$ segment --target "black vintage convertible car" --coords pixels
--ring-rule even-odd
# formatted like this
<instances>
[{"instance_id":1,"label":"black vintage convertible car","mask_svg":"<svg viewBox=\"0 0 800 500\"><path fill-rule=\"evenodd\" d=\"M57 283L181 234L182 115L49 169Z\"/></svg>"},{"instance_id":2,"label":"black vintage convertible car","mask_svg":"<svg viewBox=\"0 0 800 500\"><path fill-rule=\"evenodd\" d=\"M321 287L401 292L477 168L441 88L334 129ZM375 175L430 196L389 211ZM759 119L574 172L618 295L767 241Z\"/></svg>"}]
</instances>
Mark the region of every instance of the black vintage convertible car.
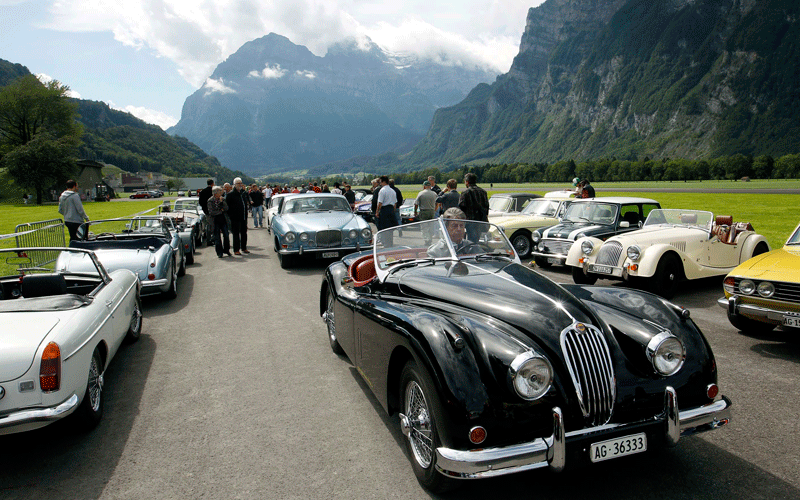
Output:
<instances>
[{"instance_id":1,"label":"black vintage convertible car","mask_svg":"<svg viewBox=\"0 0 800 500\"><path fill-rule=\"evenodd\" d=\"M729 422L731 401L718 393L716 363L708 343L686 310L650 293L614 287L559 285L521 264L511 245L486 247L486 223L436 219L378 232L373 251L350 255L328 267L321 289L320 309L333 351L348 356L386 411L398 415L415 474L423 486L435 492L451 488L460 479L489 477L538 468L562 469L569 463L584 461L597 462L641 452L663 445L676 445L682 436L713 429ZM483 224L473 232L464 232L469 224Z\"/></svg>"}]
</instances>

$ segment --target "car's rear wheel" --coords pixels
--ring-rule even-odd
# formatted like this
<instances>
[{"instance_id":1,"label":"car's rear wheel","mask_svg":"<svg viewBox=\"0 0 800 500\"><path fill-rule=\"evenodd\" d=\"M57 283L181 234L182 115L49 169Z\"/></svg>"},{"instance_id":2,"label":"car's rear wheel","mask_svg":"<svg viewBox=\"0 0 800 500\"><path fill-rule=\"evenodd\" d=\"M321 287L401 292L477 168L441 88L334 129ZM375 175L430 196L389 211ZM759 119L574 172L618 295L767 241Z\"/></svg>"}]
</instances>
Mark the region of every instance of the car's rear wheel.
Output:
<instances>
[{"instance_id":1,"label":"car's rear wheel","mask_svg":"<svg viewBox=\"0 0 800 500\"><path fill-rule=\"evenodd\" d=\"M774 330L775 326L774 324L761 322L739 315L731 315L729 310L727 314L729 320L732 325L743 333L752 334L765 334Z\"/></svg>"},{"instance_id":2,"label":"car's rear wheel","mask_svg":"<svg viewBox=\"0 0 800 500\"><path fill-rule=\"evenodd\" d=\"M767 244L763 242L759 242L761 243L757 244L752 254L752 257L766 253L769 251L768 248Z\"/></svg>"},{"instance_id":3,"label":"car's rear wheel","mask_svg":"<svg viewBox=\"0 0 800 500\"><path fill-rule=\"evenodd\" d=\"M192 239L191 249L190 247L189 252L186 256L186 264L190 264L188 265L194 264L194 260L195 245L193 240Z\"/></svg>"},{"instance_id":4,"label":"car's rear wheel","mask_svg":"<svg viewBox=\"0 0 800 500\"><path fill-rule=\"evenodd\" d=\"M136 342L139 338L141 333L143 318L141 303L141 299L137 293L135 300L134 307L128 331L124 340L128 343Z\"/></svg>"},{"instance_id":5,"label":"car's rear wheel","mask_svg":"<svg viewBox=\"0 0 800 500\"><path fill-rule=\"evenodd\" d=\"M532 243L530 235L527 231L518 231L512 235L511 242L520 259L525 259L530 256L532 249Z\"/></svg>"},{"instance_id":6,"label":"car's rear wheel","mask_svg":"<svg viewBox=\"0 0 800 500\"><path fill-rule=\"evenodd\" d=\"M294 262L295 257L294 255L278 253L281 269L288 269L294 266Z\"/></svg>"},{"instance_id":7,"label":"car's rear wheel","mask_svg":"<svg viewBox=\"0 0 800 500\"><path fill-rule=\"evenodd\" d=\"M407 438L405 442L410 456L413 470L420 484L427 489L436 493L448 491L458 486L456 481L446 477L436 470L436 449L442 444L437 426L442 414L441 404L430 377L427 372L413 361L409 361L402 371L400 390L402 401L400 419L401 429Z\"/></svg>"},{"instance_id":8,"label":"car's rear wheel","mask_svg":"<svg viewBox=\"0 0 800 500\"><path fill-rule=\"evenodd\" d=\"M175 273L175 267L173 262L168 273L171 278L170 284L168 290L164 292L164 296L169 299L175 299L177 296L177 288L178 276L176 271Z\"/></svg>"},{"instance_id":9,"label":"car's rear wheel","mask_svg":"<svg viewBox=\"0 0 800 500\"><path fill-rule=\"evenodd\" d=\"M325 320L327 327L328 335L331 348L334 353L340 355L344 355L345 353L338 341L336 334L335 313L334 309L335 305L335 300L334 293L329 286L327 293L326 301L327 303L325 315Z\"/></svg>"},{"instance_id":10,"label":"car's rear wheel","mask_svg":"<svg viewBox=\"0 0 800 500\"><path fill-rule=\"evenodd\" d=\"M572 274L573 280L575 284L584 285L591 285L595 284L598 278L593 275L589 275L584 272L583 268L579 267L572 267Z\"/></svg>"},{"instance_id":11,"label":"car's rear wheel","mask_svg":"<svg viewBox=\"0 0 800 500\"><path fill-rule=\"evenodd\" d=\"M102 418L103 412L103 396L102 394L104 381L103 376L103 367L102 358L97 348L95 348L88 369L88 376L87 387L82 401L75 413L77 425L84 430L90 430L97 426Z\"/></svg>"},{"instance_id":12,"label":"car's rear wheel","mask_svg":"<svg viewBox=\"0 0 800 500\"><path fill-rule=\"evenodd\" d=\"M186 269L186 255L184 254L183 253L180 264L178 269L177 276L181 277L185 275Z\"/></svg>"},{"instance_id":13,"label":"car's rear wheel","mask_svg":"<svg viewBox=\"0 0 800 500\"><path fill-rule=\"evenodd\" d=\"M672 254L668 254L663 256L659 262L654 275L649 284L649 290L654 293L668 299L672 298L676 293L683 274L680 260Z\"/></svg>"}]
</instances>

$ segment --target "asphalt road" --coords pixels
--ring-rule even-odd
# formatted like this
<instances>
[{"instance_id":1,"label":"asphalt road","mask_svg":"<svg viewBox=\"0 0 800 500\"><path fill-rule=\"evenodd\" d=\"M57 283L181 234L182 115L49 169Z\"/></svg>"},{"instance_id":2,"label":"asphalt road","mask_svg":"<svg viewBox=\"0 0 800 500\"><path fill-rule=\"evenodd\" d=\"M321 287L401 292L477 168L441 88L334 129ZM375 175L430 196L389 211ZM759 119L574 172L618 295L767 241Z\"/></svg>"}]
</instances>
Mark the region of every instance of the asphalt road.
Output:
<instances>
[{"instance_id":1,"label":"asphalt road","mask_svg":"<svg viewBox=\"0 0 800 500\"><path fill-rule=\"evenodd\" d=\"M122 348L105 374L105 415L98 428L87 434L76 434L66 421L29 433L0 437L0 499L181 498L236 499L431 498L415 479L404 450L396 416L387 417L349 361L330 352L324 325L318 314L318 292L326 262L312 261L290 271L281 270L266 230L250 230L250 256L217 259L212 249L202 249L179 283L179 297L173 301L146 299L144 331L139 342ZM467 483L451 497L482 500L500 494L502 498L615 499L800 499L800 403L795 393L800 375L800 338L780 331L759 338L735 332L715 302L721 294L719 279L685 285L674 302L687 306L714 348L720 372L720 388L735 403L732 424L717 431L685 439L673 448L554 473L538 471ZM572 281L568 273L557 269L544 273L560 283Z\"/></svg>"}]
</instances>

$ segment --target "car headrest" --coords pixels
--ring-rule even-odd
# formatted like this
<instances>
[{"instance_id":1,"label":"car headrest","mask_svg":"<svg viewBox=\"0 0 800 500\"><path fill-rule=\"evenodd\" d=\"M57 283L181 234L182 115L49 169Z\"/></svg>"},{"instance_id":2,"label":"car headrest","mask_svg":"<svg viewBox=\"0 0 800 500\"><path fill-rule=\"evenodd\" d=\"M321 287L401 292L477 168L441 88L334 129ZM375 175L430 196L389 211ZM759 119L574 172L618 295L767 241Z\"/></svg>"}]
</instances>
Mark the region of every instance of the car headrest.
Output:
<instances>
[{"instance_id":1,"label":"car headrest","mask_svg":"<svg viewBox=\"0 0 800 500\"><path fill-rule=\"evenodd\" d=\"M54 275L43 275L27 275L23 277L21 285L21 292L23 297L27 298L62 295L67 293L67 287L65 279L62 275L58 274Z\"/></svg>"},{"instance_id":2,"label":"car headrest","mask_svg":"<svg viewBox=\"0 0 800 500\"><path fill-rule=\"evenodd\" d=\"M719 226L722 225L727 225L729 226L733 224L733 216L716 216L715 220L715 224Z\"/></svg>"}]
</instances>

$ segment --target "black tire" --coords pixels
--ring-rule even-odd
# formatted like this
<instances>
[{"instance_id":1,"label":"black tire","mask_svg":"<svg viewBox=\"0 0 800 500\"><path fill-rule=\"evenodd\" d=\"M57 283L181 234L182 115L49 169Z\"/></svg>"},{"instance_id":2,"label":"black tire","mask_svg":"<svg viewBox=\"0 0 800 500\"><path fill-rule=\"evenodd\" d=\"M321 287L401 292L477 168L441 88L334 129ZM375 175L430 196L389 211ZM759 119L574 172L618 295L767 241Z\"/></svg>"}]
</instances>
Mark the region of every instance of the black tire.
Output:
<instances>
[{"instance_id":1,"label":"black tire","mask_svg":"<svg viewBox=\"0 0 800 500\"><path fill-rule=\"evenodd\" d=\"M169 274L171 278L170 285L167 291L163 292L163 294L167 299L174 300L177 296L177 288L178 276L176 272L174 272L174 261L170 268Z\"/></svg>"},{"instance_id":2,"label":"black tire","mask_svg":"<svg viewBox=\"0 0 800 500\"><path fill-rule=\"evenodd\" d=\"M129 326L129 328L125 338L125 343L133 343L139 340L142 328L143 317L140 297L137 292L135 300L134 308Z\"/></svg>"},{"instance_id":3,"label":"black tire","mask_svg":"<svg viewBox=\"0 0 800 500\"><path fill-rule=\"evenodd\" d=\"M753 257L769 252L768 247L766 243L762 242L758 243L756 247L753 252L751 257Z\"/></svg>"},{"instance_id":4,"label":"black tire","mask_svg":"<svg viewBox=\"0 0 800 500\"><path fill-rule=\"evenodd\" d=\"M442 445L437 422L441 421L442 411L440 402L431 379L426 370L420 367L413 361L409 361L403 369L400 380L401 412L401 428L406 436L405 443L411 460L412 468L420 484L431 492L442 493L453 489L459 485L455 480L447 477L437 471L435 467L436 459L436 449Z\"/></svg>"},{"instance_id":5,"label":"black tire","mask_svg":"<svg viewBox=\"0 0 800 500\"><path fill-rule=\"evenodd\" d=\"M541 268L547 268L551 267L552 263L551 265L547 260L547 258L541 257L535 257L534 260L537 266Z\"/></svg>"},{"instance_id":6,"label":"black tire","mask_svg":"<svg viewBox=\"0 0 800 500\"><path fill-rule=\"evenodd\" d=\"M335 300L334 294L329 286L326 296L326 305L327 303L325 320L327 328L329 342L333 352L338 355L345 355L345 353L338 341L336 335L336 330L334 310Z\"/></svg>"},{"instance_id":7,"label":"black tire","mask_svg":"<svg viewBox=\"0 0 800 500\"><path fill-rule=\"evenodd\" d=\"M683 276L683 270L679 259L671 253L663 256L659 262L653 277L649 282L649 291L668 299L672 298L678 290L679 284Z\"/></svg>"},{"instance_id":8,"label":"black tire","mask_svg":"<svg viewBox=\"0 0 800 500\"><path fill-rule=\"evenodd\" d=\"M186 255L182 254L180 265L178 269L177 276L180 277L184 276L186 272Z\"/></svg>"},{"instance_id":9,"label":"black tire","mask_svg":"<svg viewBox=\"0 0 800 500\"><path fill-rule=\"evenodd\" d=\"M294 255L278 253L281 269L288 269L294 266L294 260L295 256Z\"/></svg>"},{"instance_id":10,"label":"black tire","mask_svg":"<svg viewBox=\"0 0 800 500\"><path fill-rule=\"evenodd\" d=\"M533 249L533 245L529 232L521 230L513 234L510 240L520 259L527 259L530 255Z\"/></svg>"},{"instance_id":11,"label":"black tire","mask_svg":"<svg viewBox=\"0 0 800 500\"><path fill-rule=\"evenodd\" d=\"M572 274L573 280L575 284L584 285L591 285L595 284L598 278L593 275L586 275L581 267L572 267Z\"/></svg>"},{"instance_id":12,"label":"black tire","mask_svg":"<svg viewBox=\"0 0 800 500\"><path fill-rule=\"evenodd\" d=\"M186 255L185 263L189 265L194 264L195 259L194 258L195 246L194 241L192 241L192 245L189 252L187 256Z\"/></svg>"},{"instance_id":13,"label":"black tire","mask_svg":"<svg viewBox=\"0 0 800 500\"><path fill-rule=\"evenodd\" d=\"M197 229L195 233L194 241L195 245L195 247L199 247L202 246L203 240L203 234L201 230Z\"/></svg>"},{"instance_id":14,"label":"black tire","mask_svg":"<svg viewBox=\"0 0 800 500\"><path fill-rule=\"evenodd\" d=\"M770 323L766 323L758 321L739 315L732 316L728 310L727 315L729 320L732 325L740 331L747 334L766 334L772 332L776 325Z\"/></svg>"},{"instance_id":15,"label":"black tire","mask_svg":"<svg viewBox=\"0 0 800 500\"><path fill-rule=\"evenodd\" d=\"M102 418L103 412L103 399L102 395L104 366L99 351L95 347L88 369L88 381L86 390L82 401L75 412L75 422L80 429L86 431L90 430L97 426Z\"/></svg>"}]
</instances>

